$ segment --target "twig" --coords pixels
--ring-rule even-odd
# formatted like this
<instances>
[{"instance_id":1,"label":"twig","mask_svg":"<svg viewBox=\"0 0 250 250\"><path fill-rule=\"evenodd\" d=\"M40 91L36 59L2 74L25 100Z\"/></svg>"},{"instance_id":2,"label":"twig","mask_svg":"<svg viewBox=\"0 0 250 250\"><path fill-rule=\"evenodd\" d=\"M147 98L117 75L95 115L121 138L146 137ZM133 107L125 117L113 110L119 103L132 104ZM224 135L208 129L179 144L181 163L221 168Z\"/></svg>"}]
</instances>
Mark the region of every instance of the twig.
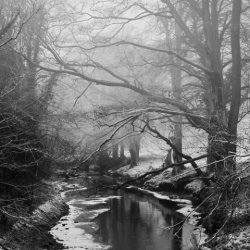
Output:
<instances>
[{"instance_id":1,"label":"twig","mask_svg":"<svg viewBox=\"0 0 250 250\"><path fill-rule=\"evenodd\" d=\"M75 106L80 98L83 96L92 84L92 82L90 82L80 95L77 97L74 103L73 107L75 107Z\"/></svg>"}]
</instances>

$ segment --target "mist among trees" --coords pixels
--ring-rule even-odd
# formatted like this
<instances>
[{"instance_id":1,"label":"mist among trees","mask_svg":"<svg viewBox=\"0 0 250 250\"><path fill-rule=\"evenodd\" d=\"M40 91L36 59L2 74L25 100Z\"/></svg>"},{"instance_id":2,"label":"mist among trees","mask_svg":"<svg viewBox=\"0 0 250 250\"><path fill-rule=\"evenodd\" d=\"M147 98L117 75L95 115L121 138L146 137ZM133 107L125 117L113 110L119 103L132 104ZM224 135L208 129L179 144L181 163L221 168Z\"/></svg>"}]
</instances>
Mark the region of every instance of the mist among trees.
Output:
<instances>
[{"instance_id":1,"label":"mist among trees","mask_svg":"<svg viewBox=\"0 0 250 250\"><path fill-rule=\"evenodd\" d=\"M248 176L249 158L249 110L250 13L249 0L156 0L152 1L96 0L87 1L71 0L1 0L0 5L0 107L0 147L0 188L1 192L0 209L1 221L7 225L13 225L21 213L27 214L39 204L39 198L35 197L36 190L62 166L66 166L65 179L76 170L85 171L96 169L106 172L126 166L130 169L144 164L145 158L152 162L156 158L161 159L161 165L156 170L151 166L132 178L131 182L150 179L171 169L171 174L163 178L178 178L189 169L194 175L180 184L195 180L202 184L199 204L207 204L207 226L211 231L220 230L231 217L231 213L225 213L225 208L233 212L237 203L238 193L245 192L243 183Z\"/></svg>"}]
</instances>

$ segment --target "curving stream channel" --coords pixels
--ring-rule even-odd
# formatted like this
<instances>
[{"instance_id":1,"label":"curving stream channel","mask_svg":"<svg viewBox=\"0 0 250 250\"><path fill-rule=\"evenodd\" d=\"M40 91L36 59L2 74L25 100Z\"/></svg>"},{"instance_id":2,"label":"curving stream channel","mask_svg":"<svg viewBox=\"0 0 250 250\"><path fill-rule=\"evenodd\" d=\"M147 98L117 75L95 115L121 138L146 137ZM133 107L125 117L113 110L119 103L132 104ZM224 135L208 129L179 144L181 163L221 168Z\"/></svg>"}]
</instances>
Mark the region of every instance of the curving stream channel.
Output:
<instances>
[{"instance_id":1,"label":"curving stream channel","mask_svg":"<svg viewBox=\"0 0 250 250\"><path fill-rule=\"evenodd\" d=\"M96 250L101 249L124 250L190 250L194 248L195 241L191 233L194 228L191 224L183 221L183 216L170 207L165 206L160 200L140 194L127 191L95 190L94 184L101 181L102 177L98 175L89 175L87 176L71 180L64 184L64 188L69 189L62 194L70 208L68 215L63 217L54 228L52 228L51 233L56 240L64 246L60 249L81 249Z\"/></svg>"}]
</instances>

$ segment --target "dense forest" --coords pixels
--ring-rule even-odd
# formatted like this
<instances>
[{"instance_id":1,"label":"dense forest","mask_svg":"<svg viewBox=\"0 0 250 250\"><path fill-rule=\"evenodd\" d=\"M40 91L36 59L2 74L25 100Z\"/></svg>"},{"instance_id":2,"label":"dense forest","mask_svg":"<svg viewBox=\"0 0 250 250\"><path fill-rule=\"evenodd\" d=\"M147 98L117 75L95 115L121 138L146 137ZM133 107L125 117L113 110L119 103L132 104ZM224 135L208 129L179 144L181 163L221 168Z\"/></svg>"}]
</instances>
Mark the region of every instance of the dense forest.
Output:
<instances>
[{"instance_id":1,"label":"dense forest","mask_svg":"<svg viewBox=\"0 0 250 250\"><path fill-rule=\"evenodd\" d=\"M146 189L181 194L191 194L195 212L199 211L202 215L201 223L210 237L206 244L213 249L228 249L223 236L233 233L232 229L236 224L249 228L249 154L250 70L249 66L250 56L250 2L246 0L156 0L152 1L140 0L93 0L89 1L71 0L0 0L0 136L0 223L2 232L13 232L21 219L30 217L39 206L58 194L52 187L59 176L67 180L87 171L97 170L105 175L117 178L123 177L122 182L116 183L116 190L133 184ZM7 235L0 243L5 250L6 244ZM243 227L236 228L240 233Z\"/></svg>"}]
</instances>

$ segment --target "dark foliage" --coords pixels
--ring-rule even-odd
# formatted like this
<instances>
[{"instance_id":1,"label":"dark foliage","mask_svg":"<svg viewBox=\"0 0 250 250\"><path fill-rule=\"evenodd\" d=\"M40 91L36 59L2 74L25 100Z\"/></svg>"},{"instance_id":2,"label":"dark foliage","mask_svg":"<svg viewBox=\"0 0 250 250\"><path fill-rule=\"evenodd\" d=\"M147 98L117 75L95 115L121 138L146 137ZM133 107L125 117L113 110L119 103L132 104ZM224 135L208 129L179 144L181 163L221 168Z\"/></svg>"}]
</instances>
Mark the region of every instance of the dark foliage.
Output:
<instances>
[{"instance_id":1,"label":"dark foliage","mask_svg":"<svg viewBox=\"0 0 250 250\"><path fill-rule=\"evenodd\" d=\"M0 211L2 224L9 222L21 213L25 212L25 209L29 210L32 206L34 198L34 192L38 185L40 179L46 171L45 169L50 162L44 156L44 146L40 139L39 128L39 105L36 98L34 89L27 89L26 76L29 72L26 72L21 58L17 56L9 49L5 49L0 52L1 56L0 63L0 150L0 192L1 196L0 203Z\"/></svg>"}]
</instances>

